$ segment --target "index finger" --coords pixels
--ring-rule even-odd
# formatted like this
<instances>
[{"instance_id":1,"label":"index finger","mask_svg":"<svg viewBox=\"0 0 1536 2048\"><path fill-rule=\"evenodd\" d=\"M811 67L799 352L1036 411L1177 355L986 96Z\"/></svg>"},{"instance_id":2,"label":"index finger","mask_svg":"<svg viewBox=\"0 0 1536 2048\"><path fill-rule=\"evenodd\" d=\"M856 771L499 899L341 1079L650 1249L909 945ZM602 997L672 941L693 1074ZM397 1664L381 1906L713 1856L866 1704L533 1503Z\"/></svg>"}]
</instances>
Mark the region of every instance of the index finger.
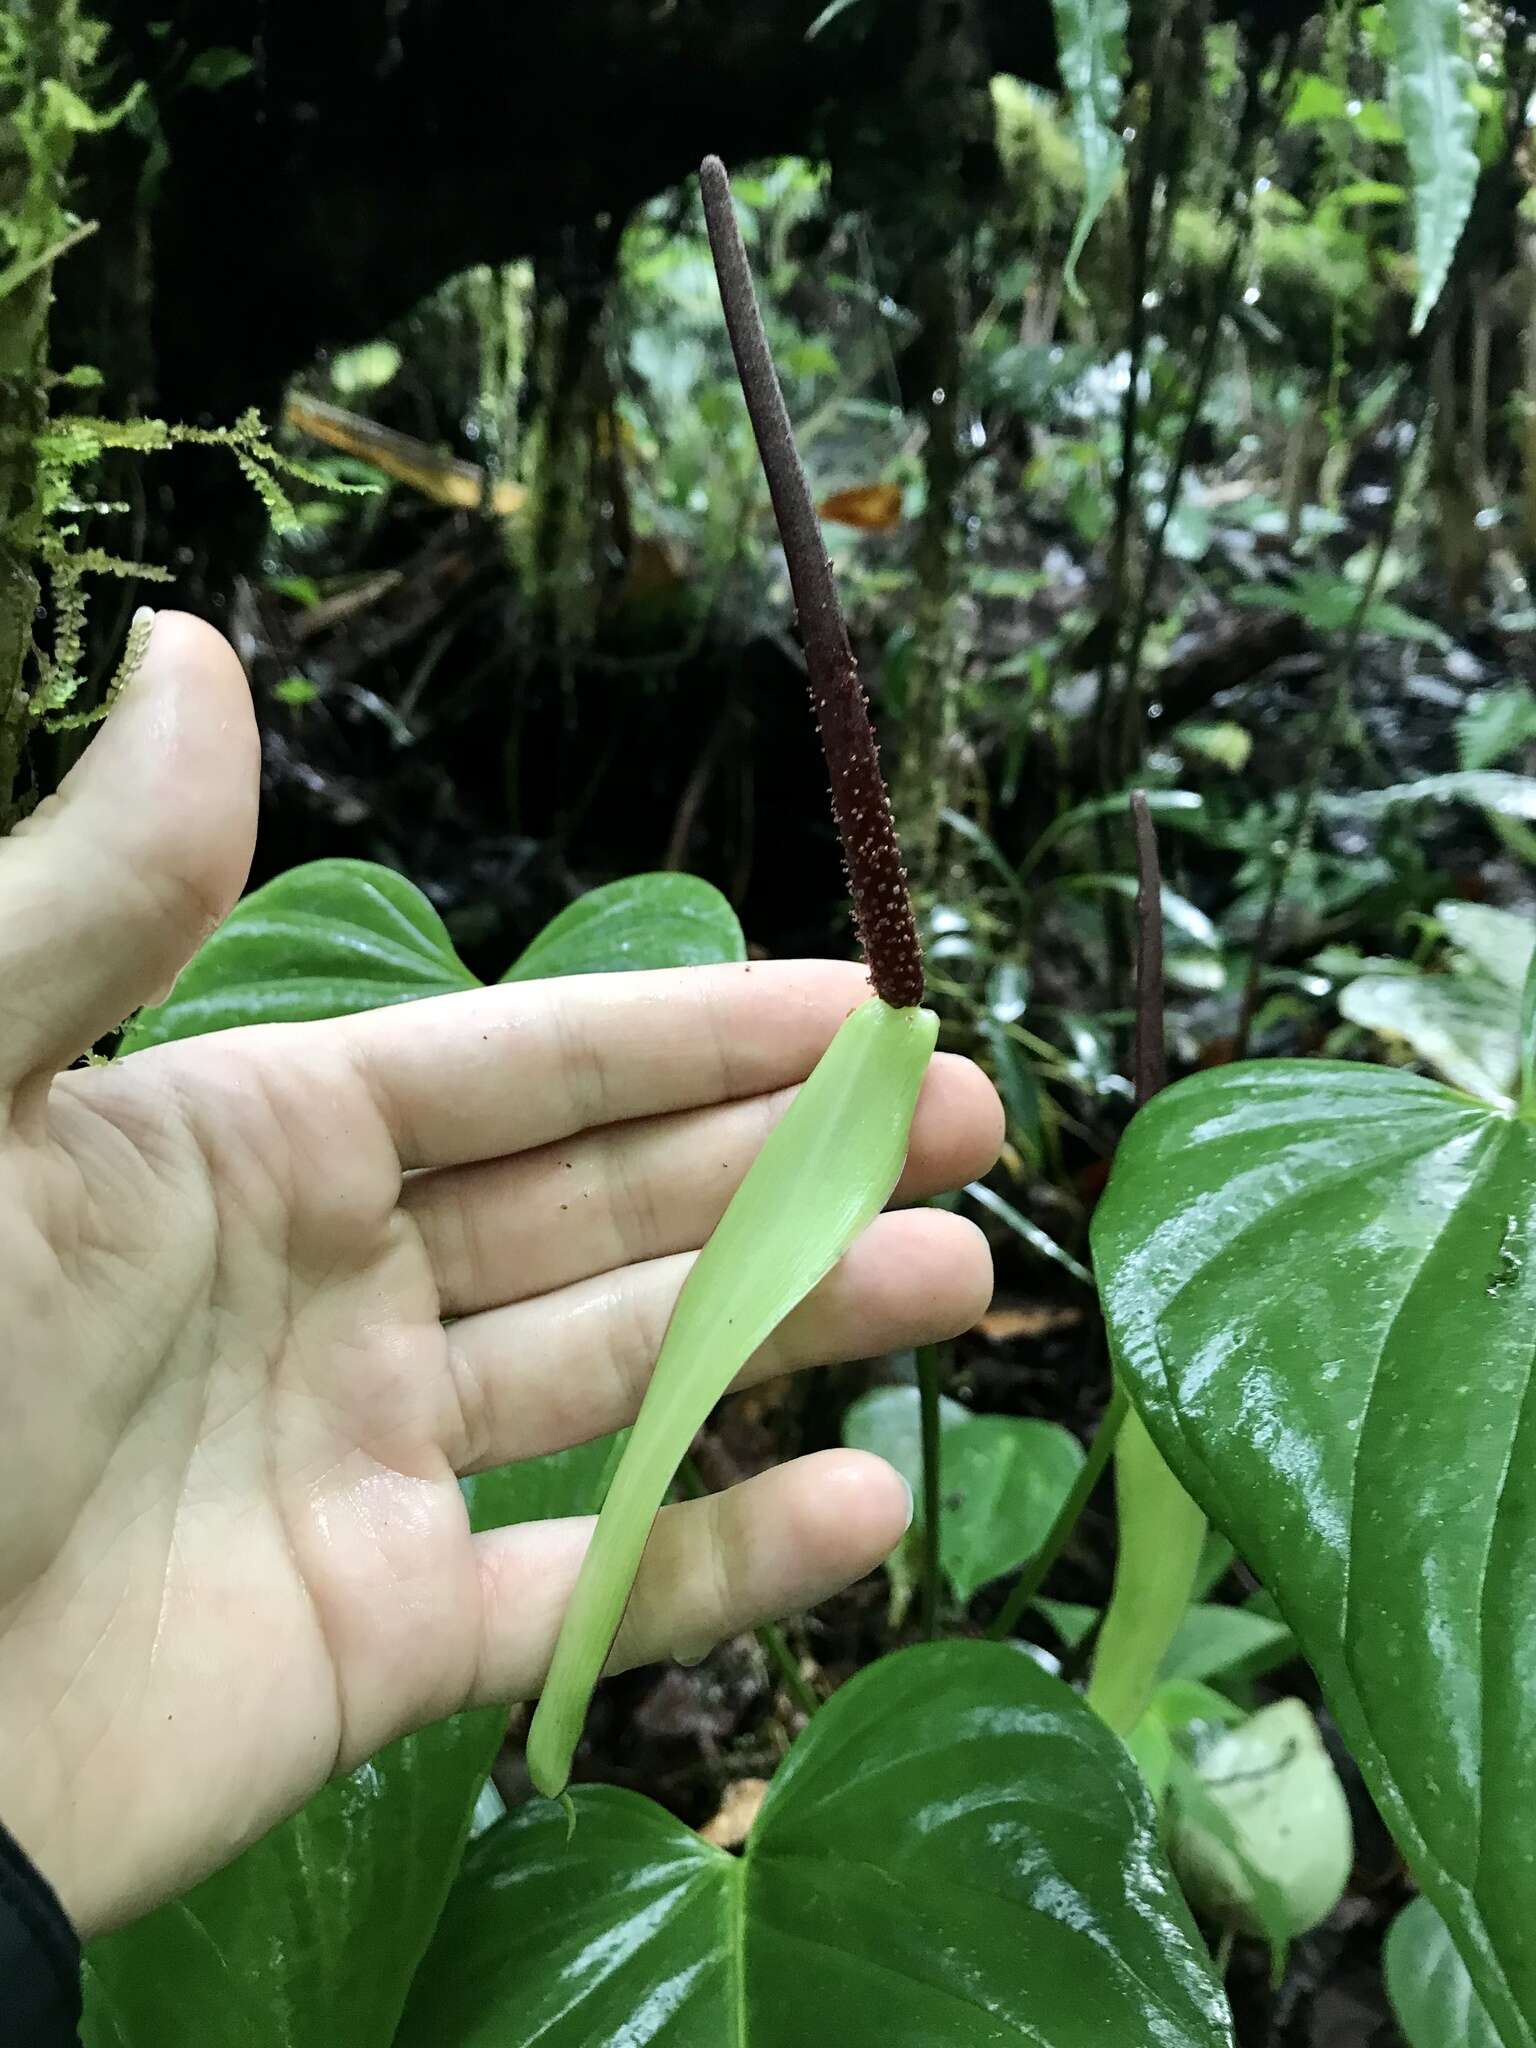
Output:
<instances>
[{"instance_id":1,"label":"index finger","mask_svg":"<svg viewBox=\"0 0 1536 2048\"><path fill-rule=\"evenodd\" d=\"M847 1015L871 993L863 971L850 963L800 961L748 963L570 977L496 986L366 1012L308 1028L334 1035L377 1106L405 1168L439 1167L486 1160L556 1141L588 1128L736 1099L796 1084L807 1076Z\"/></svg>"}]
</instances>

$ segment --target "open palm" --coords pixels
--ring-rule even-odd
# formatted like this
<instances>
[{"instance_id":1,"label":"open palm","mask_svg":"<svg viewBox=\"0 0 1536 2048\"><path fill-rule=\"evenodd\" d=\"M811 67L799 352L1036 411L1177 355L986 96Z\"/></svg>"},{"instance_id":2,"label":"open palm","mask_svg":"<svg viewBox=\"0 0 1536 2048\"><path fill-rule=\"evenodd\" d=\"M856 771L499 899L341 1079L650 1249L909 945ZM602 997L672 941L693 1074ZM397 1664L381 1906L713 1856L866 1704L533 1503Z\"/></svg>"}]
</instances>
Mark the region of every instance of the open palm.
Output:
<instances>
[{"instance_id":1,"label":"open palm","mask_svg":"<svg viewBox=\"0 0 1536 2048\"><path fill-rule=\"evenodd\" d=\"M0 1812L87 1931L115 1923L224 1862L318 1787L400 1733L473 1703L537 1692L589 1527L563 1520L472 1536L456 1477L602 1435L633 1417L680 1281L784 1101L866 989L855 969L816 962L587 978L475 991L328 1023L239 1030L63 1072L95 1038L165 986L240 889L254 838L256 744L243 677L225 644L195 621L162 614L143 670L61 794L0 849L0 1316L9 1338L0 1439ZM873 1565L899 1537L908 1507L900 1481L877 1460L849 1451L805 1459L661 1518L614 1659L689 1654L765 1615L809 1604ZM978 1313L990 1280L983 1241L956 1217L924 1211L885 1215L748 1369L748 1376L950 1335ZM974 1068L939 1059L924 1090L902 1193L930 1193L984 1169L1000 1138L996 1099Z\"/></svg>"}]
</instances>

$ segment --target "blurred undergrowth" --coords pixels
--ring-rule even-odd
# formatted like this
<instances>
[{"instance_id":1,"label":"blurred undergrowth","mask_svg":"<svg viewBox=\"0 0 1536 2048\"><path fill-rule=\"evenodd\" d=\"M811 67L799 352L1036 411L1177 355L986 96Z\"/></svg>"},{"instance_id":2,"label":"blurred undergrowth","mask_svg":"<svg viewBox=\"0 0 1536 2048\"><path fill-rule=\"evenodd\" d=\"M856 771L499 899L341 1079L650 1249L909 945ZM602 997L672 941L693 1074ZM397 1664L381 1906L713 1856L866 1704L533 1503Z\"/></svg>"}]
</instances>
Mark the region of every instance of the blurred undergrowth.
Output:
<instances>
[{"instance_id":1,"label":"blurred undergrowth","mask_svg":"<svg viewBox=\"0 0 1536 2048\"><path fill-rule=\"evenodd\" d=\"M1525 681L1536 615L1536 218L1525 118L1536 69L1519 25L1468 9L1445 56L1465 117L1436 153L1415 116L1409 32L1425 10L1329 7L1278 35L1181 8L1058 10L1061 31L1104 38L1062 77L1099 80L1097 99L985 71L973 40L919 37L906 151L738 166L737 185L771 334L884 731L949 1035L992 1067L1009 1107L1011 1195L1071 1256L1124 1113L1131 877L1124 796L1137 781L1159 805L1176 1056L1188 1065L1258 1048L1363 1046L1338 1001L1352 960L1433 953L1436 905L1463 892L1526 899L1534 840L1522 796L1463 781L1429 811L1391 794L1426 773L1494 776L1529 764L1536 704ZM782 568L718 320L704 234L689 186L567 236L556 253L456 275L384 333L323 355L295 380L277 446L252 412L227 427L93 416L95 372L49 356L50 274L91 228L74 210L76 147L123 123L140 140L145 194L166 169L162 123L74 0L30 0L0 23L0 567L0 785L30 801L37 733L98 715L123 671L86 629L89 579L167 574L143 566L144 497L116 481L141 454L187 442L223 442L271 514L261 574L240 586L236 617L268 716L269 781L372 850L424 870L467 943L489 933L534 857L560 872L657 861L711 872L767 945L835 943L836 868L774 705L799 663ZM177 91L227 93L251 71L243 51L177 51ZM873 34L865 6L830 16L816 38ZM1426 244L1426 180L1451 231ZM1421 480L1404 492L1404 463L1422 419ZM289 499L284 473L341 488ZM486 852L448 876L465 831Z\"/></svg>"}]
</instances>

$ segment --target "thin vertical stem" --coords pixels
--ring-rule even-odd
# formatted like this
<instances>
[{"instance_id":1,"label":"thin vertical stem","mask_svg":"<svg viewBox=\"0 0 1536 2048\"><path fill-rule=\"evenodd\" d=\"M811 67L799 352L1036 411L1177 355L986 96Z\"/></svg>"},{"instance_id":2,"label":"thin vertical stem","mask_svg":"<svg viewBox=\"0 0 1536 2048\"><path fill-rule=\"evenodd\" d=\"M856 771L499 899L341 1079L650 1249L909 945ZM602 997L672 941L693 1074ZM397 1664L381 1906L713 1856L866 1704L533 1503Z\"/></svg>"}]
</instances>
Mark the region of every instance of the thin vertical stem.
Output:
<instances>
[{"instance_id":1,"label":"thin vertical stem","mask_svg":"<svg viewBox=\"0 0 1536 2048\"><path fill-rule=\"evenodd\" d=\"M1166 1040L1163 1003L1164 955L1161 874L1155 828L1145 793L1139 789L1132 792L1130 803L1138 871L1136 983L1136 1009L1134 1059L1135 1102L1140 1108L1166 1084Z\"/></svg>"},{"instance_id":2,"label":"thin vertical stem","mask_svg":"<svg viewBox=\"0 0 1536 2048\"><path fill-rule=\"evenodd\" d=\"M759 1624L756 1633L758 1642L778 1672L786 1690L799 1708L808 1718L815 1715L820 1703L792 1653L781 1629L774 1623Z\"/></svg>"},{"instance_id":3,"label":"thin vertical stem","mask_svg":"<svg viewBox=\"0 0 1536 2048\"><path fill-rule=\"evenodd\" d=\"M1127 1410L1127 1398L1123 1387L1117 1379L1085 1460L1042 1545L1013 1586L1001 1610L987 1629L988 1638L998 1640L1010 1635L1029 1606L1035 1600L1065 1548L1110 1458Z\"/></svg>"},{"instance_id":4,"label":"thin vertical stem","mask_svg":"<svg viewBox=\"0 0 1536 2048\"><path fill-rule=\"evenodd\" d=\"M937 1634L940 1592L940 1564L942 1485L942 1438L939 1409L942 1348L936 1344L919 1347L917 1358L919 1384L924 1526L922 1548L920 1621L925 1640L933 1640Z\"/></svg>"},{"instance_id":5,"label":"thin vertical stem","mask_svg":"<svg viewBox=\"0 0 1536 2048\"><path fill-rule=\"evenodd\" d=\"M1115 1450L1119 1540L1112 1593L1097 1640L1087 1691L1088 1702L1122 1737L1130 1735L1153 1695L1158 1672L1191 1597L1206 1527L1203 1515L1166 1466L1138 1414L1129 1411ZM1165 1082L1161 876L1154 828L1144 793L1135 791L1131 799L1138 865L1135 1092L1138 1109L1146 1104Z\"/></svg>"}]
</instances>

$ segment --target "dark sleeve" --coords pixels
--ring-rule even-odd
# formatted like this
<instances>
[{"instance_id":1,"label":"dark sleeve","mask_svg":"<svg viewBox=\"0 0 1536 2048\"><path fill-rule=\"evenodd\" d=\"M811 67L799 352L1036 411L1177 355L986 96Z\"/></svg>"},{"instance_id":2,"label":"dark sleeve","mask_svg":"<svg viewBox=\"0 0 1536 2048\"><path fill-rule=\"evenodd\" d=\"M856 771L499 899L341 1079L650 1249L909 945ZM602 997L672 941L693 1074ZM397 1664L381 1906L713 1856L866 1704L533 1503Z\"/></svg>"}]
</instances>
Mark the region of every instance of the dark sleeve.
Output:
<instances>
[{"instance_id":1,"label":"dark sleeve","mask_svg":"<svg viewBox=\"0 0 1536 2048\"><path fill-rule=\"evenodd\" d=\"M0 2048L77 2048L81 2006L79 1942L52 1888L0 1824Z\"/></svg>"}]
</instances>

